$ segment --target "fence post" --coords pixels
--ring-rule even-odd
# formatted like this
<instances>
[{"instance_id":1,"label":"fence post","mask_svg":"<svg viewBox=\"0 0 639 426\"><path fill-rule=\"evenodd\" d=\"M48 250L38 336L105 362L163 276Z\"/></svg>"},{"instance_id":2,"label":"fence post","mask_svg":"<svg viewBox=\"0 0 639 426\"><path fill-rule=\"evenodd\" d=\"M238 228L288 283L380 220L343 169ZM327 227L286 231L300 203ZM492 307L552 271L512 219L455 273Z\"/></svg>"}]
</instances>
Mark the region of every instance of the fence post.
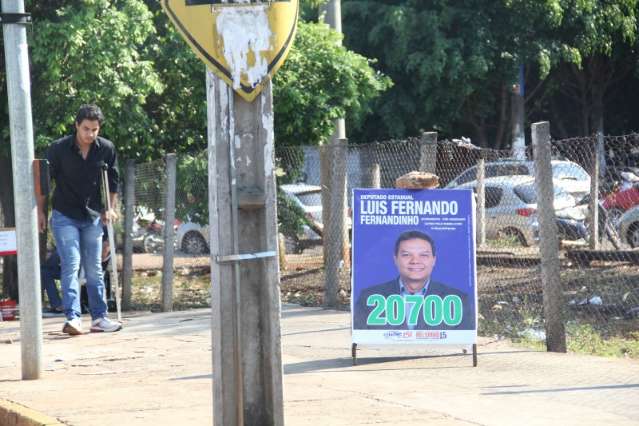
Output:
<instances>
[{"instance_id":1,"label":"fence post","mask_svg":"<svg viewBox=\"0 0 639 426\"><path fill-rule=\"evenodd\" d=\"M424 132L420 139L420 148L419 171L424 172L428 172L436 174L437 158L437 132Z\"/></svg>"},{"instance_id":2,"label":"fence post","mask_svg":"<svg viewBox=\"0 0 639 426\"><path fill-rule=\"evenodd\" d=\"M380 165L377 161L376 163L373 163L370 176L371 188L381 188L381 170Z\"/></svg>"},{"instance_id":3,"label":"fence post","mask_svg":"<svg viewBox=\"0 0 639 426\"><path fill-rule=\"evenodd\" d=\"M162 283L162 312L170 312L173 308L173 270L174 248L174 231L173 226L175 219L176 178L176 154L172 153L166 155L166 170L167 176L165 209L164 226L164 243L163 260Z\"/></svg>"},{"instance_id":4,"label":"fence post","mask_svg":"<svg viewBox=\"0 0 639 426\"><path fill-rule=\"evenodd\" d=\"M325 261L325 285L324 304L329 307L336 307L338 303L337 297L339 289L340 271L344 265L345 249L344 239L345 205L345 199L347 139L340 139L335 143L326 146L329 169L329 182L330 188L327 221L324 225L323 236L326 256Z\"/></svg>"},{"instance_id":5,"label":"fence post","mask_svg":"<svg viewBox=\"0 0 639 426\"><path fill-rule=\"evenodd\" d=\"M486 227L485 212L485 162L484 158L479 158L477 165L477 225L478 223L477 232L477 242L480 248L486 244L486 238L485 231Z\"/></svg>"},{"instance_id":6,"label":"fence post","mask_svg":"<svg viewBox=\"0 0 639 426\"><path fill-rule=\"evenodd\" d=\"M589 244L591 249L595 250L599 249L599 206L598 202L599 196L599 191L598 184L599 186L600 163L600 151L598 142L595 140L592 158L592 168L590 190L590 231L590 239Z\"/></svg>"},{"instance_id":7,"label":"fence post","mask_svg":"<svg viewBox=\"0 0 639 426\"><path fill-rule=\"evenodd\" d=\"M122 290L122 310L128 310L131 308L132 290L132 280L133 270L132 266L133 244L133 228L135 197L135 160L131 159L126 161L125 172L125 178L124 199L125 205L123 253Z\"/></svg>"},{"instance_id":8,"label":"fence post","mask_svg":"<svg viewBox=\"0 0 639 426\"><path fill-rule=\"evenodd\" d=\"M539 219L541 266L541 271L547 350L553 352L566 352L566 338L562 312L563 304L563 295L561 289L560 275L559 244L555 213L553 205L554 195L552 178L550 128L549 122L532 123L532 138L535 167L535 181L537 196L537 207Z\"/></svg>"}]
</instances>

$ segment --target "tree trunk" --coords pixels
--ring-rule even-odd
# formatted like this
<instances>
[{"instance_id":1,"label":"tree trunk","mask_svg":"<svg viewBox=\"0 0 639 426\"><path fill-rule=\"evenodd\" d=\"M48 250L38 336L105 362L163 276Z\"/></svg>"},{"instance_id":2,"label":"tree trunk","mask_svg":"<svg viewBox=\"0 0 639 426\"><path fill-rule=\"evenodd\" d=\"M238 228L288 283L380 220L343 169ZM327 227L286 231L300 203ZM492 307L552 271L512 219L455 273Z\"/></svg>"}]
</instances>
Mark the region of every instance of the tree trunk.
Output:
<instances>
[{"instance_id":1,"label":"tree trunk","mask_svg":"<svg viewBox=\"0 0 639 426\"><path fill-rule=\"evenodd\" d=\"M15 227L15 216L13 190L12 168L10 152L5 155L0 154L0 203L4 218L4 223L0 226L9 227ZM17 263L16 256L8 256L4 258L3 266L2 281L2 294L15 300L18 300L18 286Z\"/></svg>"}]
</instances>

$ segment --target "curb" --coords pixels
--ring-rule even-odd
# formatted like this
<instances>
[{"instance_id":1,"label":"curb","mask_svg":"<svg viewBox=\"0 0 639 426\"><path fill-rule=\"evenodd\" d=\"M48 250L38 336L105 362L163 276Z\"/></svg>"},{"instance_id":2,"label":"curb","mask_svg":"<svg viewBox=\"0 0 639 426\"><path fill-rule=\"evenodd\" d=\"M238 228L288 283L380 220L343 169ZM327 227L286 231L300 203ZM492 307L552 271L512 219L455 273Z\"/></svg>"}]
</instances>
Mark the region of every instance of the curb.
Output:
<instances>
[{"instance_id":1,"label":"curb","mask_svg":"<svg viewBox=\"0 0 639 426\"><path fill-rule=\"evenodd\" d=\"M5 426L63 426L65 425L57 420L57 419L47 416L29 408L7 400L0 399L0 425Z\"/></svg>"}]
</instances>

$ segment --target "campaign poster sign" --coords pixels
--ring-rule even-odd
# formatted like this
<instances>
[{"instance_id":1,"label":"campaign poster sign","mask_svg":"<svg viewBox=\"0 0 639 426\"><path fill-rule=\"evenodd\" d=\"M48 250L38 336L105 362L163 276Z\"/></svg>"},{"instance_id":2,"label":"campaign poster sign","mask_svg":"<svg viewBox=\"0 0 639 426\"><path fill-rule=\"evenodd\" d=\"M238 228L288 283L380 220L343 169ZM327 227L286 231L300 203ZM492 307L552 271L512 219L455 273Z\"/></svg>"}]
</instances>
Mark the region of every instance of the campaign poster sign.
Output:
<instances>
[{"instance_id":1,"label":"campaign poster sign","mask_svg":"<svg viewBox=\"0 0 639 426\"><path fill-rule=\"evenodd\" d=\"M355 189L353 193L353 232L352 236L353 258L351 306L353 344L476 344L477 328L476 252L475 242L474 201L472 190L451 190L439 189L417 190L393 189Z\"/></svg>"},{"instance_id":2,"label":"campaign poster sign","mask_svg":"<svg viewBox=\"0 0 639 426\"><path fill-rule=\"evenodd\" d=\"M15 229L9 228L0 228L0 256L11 255L16 254L16 236Z\"/></svg>"}]
</instances>

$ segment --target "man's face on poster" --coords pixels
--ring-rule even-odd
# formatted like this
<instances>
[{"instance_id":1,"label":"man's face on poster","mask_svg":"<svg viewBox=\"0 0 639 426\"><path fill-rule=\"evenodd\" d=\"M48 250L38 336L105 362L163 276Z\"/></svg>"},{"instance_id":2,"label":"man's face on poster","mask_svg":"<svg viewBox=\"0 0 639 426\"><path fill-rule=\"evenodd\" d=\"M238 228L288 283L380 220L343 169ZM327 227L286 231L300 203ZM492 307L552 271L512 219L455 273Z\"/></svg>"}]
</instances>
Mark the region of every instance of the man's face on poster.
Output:
<instances>
[{"instance_id":1,"label":"man's face on poster","mask_svg":"<svg viewBox=\"0 0 639 426\"><path fill-rule=\"evenodd\" d=\"M399 272L400 277L405 286L413 293L422 289L423 286L430 277L437 258L433 254L431 245L428 241L421 239L408 239L400 242L397 252L394 258L395 264Z\"/></svg>"}]
</instances>

